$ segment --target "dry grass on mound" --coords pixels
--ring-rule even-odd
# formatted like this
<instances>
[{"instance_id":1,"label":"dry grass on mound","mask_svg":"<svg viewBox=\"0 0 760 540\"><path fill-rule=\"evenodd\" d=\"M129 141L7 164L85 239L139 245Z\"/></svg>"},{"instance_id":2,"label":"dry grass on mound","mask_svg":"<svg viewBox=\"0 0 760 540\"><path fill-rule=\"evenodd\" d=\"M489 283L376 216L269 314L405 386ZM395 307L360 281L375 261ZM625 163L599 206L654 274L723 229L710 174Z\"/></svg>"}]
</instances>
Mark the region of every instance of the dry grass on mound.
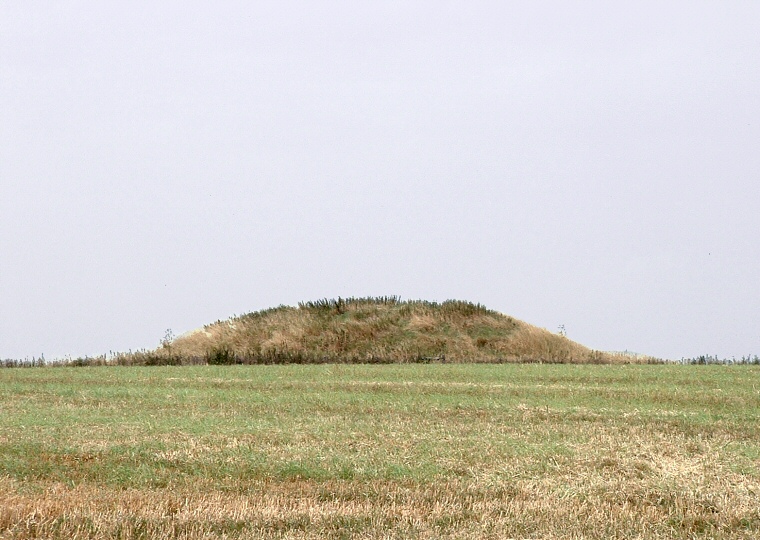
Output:
<instances>
[{"instance_id":1,"label":"dry grass on mound","mask_svg":"<svg viewBox=\"0 0 760 540\"><path fill-rule=\"evenodd\" d=\"M283 306L214 323L180 337L158 350L156 354L181 358L206 359L209 363L362 362L389 363L431 361L466 362L618 363L632 360L592 350L562 336L469 302L451 301L440 303L421 301L401 301L394 297L378 298L342 299L303 303L296 307Z\"/></svg>"}]
</instances>

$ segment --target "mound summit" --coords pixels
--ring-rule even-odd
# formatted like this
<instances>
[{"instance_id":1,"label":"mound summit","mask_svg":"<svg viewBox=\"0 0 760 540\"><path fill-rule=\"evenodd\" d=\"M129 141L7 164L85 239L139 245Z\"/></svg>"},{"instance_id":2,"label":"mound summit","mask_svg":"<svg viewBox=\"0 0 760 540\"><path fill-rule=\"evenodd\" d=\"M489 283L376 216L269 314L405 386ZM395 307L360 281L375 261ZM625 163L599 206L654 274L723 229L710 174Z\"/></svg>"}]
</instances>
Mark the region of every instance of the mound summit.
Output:
<instances>
[{"instance_id":1,"label":"mound summit","mask_svg":"<svg viewBox=\"0 0 760 540\"><path fill-rule=\"evenodd\" d=\"M609 363L622 361L618 356L591 350L566 338L471 302L451 300L440 303L420 300L402 301L397 297L330 299L301 303L296 307L282 306L251 313L210 324L165 343L154 353L182 364L192 359L212 364L255 363L374 363L443 362L536 362L559 363Z\"/></svg>"}]
</instances>

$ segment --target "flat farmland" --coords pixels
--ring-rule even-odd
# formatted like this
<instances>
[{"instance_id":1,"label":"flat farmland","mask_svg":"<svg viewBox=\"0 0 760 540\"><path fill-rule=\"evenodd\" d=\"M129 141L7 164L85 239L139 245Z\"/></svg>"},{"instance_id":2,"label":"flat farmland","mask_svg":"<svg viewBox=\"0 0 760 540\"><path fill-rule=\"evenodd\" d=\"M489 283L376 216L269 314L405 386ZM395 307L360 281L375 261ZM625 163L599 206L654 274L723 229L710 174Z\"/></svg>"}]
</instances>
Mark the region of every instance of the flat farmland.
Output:
<instances>
[{"instance_id":1,"label":"flat farmland","mask_svg":"<svg viewBox=\"0 0 760 540\"><path fill-rule=\"evenodd\" d=\"M55 538L388 538L591 538L760 538L760 370L757 366L404 364L400 365L322 365L62 368L0 369L0 539Z\"/></svg>"}]
</instances>

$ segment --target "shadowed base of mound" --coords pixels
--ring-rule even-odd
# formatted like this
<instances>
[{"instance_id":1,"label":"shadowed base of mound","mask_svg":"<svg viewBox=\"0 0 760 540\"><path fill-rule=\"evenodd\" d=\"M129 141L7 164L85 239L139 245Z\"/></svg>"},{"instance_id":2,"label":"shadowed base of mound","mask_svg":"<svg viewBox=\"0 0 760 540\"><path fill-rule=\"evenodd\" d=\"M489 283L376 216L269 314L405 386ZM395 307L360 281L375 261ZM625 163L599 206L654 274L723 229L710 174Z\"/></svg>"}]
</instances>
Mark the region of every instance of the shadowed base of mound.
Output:
<instances>
[{"instance_id":1,"label":"shadowed base of mound","mask_svg":"<svg viewBox=\"0 0 760 540\"><path fill-rule=\"evenodd\" d=\"M470 302L450 300L440 303L424 301L402 301L396 297L353 298L300 303L298 307L282 306L219 321L183 335L156 350L122 357L120 363L149 364L265 364L298 363L381 363L470 362L493 363L515 362L572 363L642 363L639 359L592 350L564 337Z\"/></svg>"}]
</instances>

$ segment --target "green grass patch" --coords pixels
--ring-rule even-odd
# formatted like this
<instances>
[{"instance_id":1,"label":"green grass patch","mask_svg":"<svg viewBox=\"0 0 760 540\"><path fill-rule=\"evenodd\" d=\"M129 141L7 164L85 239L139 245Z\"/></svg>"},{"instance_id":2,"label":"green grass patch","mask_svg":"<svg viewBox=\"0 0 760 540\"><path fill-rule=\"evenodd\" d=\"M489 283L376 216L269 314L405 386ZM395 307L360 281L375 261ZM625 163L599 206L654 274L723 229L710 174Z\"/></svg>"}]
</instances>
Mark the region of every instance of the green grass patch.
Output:
<instances>
[{"instance_id":1,"label":"green grass patch","mask_svg":"<svg viewBox=\"0 0 760 540\"><path fill-rule=\"evenodd\" d=\"M547 535L562 523L577 533L594 539L611 530L619 535L647 537L637 515L649 515L653 530L676 537L743 538L758 533L757 498L760 494L760 369L753 366L583 365L406 364L402 365L330 365L0 369L0 476L8 493L32 497L51 489L102 489L158 497L181 491L188 500L208 493L253 495L283 489L311 490L315 509L340 503L354 509L318 517L300 508L275 520L246 521L227 516L197 529L234 535L285 535L296 530L336 537L342 526L361 536L396 526L414 537L455 537L454 530L488 530L482 516L490 516L494 534ZM165 517L152 521L135 510L129 530L163 530ZM389 509L407 506L426 509L416 518L400 522ZM63 515L54 514L49 526L68 531ZM520 511L542 521L537 525L514 518ZM563 512L572 510L587 521L567 522ZM299 508L295 493L276 499ZM600 526L621 519L617 529Z\"/></svg>"}]
</instances>

